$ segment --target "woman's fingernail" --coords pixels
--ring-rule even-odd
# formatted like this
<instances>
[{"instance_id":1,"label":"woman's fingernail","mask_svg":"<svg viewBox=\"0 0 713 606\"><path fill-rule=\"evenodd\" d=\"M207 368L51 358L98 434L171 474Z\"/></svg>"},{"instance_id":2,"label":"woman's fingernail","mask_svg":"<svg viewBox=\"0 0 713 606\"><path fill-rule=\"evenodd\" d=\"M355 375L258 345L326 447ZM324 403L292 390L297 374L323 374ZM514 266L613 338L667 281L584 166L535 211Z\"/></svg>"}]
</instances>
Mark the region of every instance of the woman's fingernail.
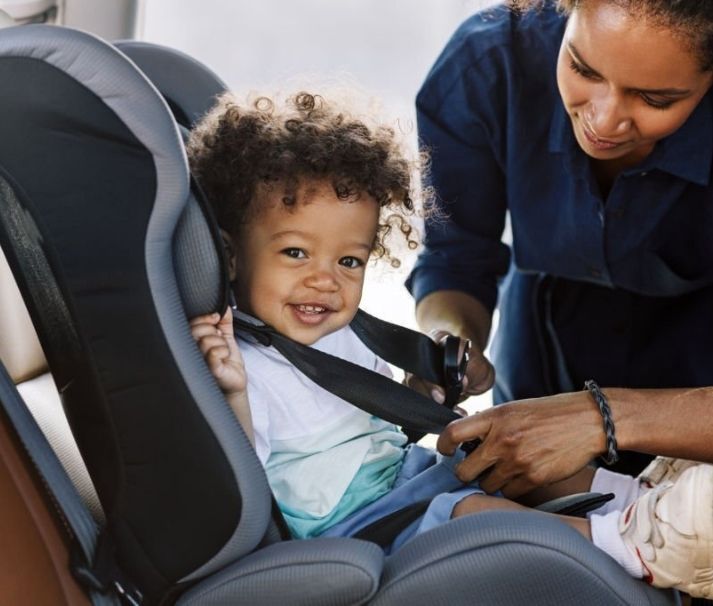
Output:
<instances>
[{"instance_id":1,"label":"woman's fingernail","mask_svg":"<svg viewBox=\"0 0 713 606\"><path fill-rule=\"evenodd\" d=\"M431 390L431 393L432 399L438 403L441 404L445 401L445 395L439 389L435 388Z\"/></svg>"}]
</instances>

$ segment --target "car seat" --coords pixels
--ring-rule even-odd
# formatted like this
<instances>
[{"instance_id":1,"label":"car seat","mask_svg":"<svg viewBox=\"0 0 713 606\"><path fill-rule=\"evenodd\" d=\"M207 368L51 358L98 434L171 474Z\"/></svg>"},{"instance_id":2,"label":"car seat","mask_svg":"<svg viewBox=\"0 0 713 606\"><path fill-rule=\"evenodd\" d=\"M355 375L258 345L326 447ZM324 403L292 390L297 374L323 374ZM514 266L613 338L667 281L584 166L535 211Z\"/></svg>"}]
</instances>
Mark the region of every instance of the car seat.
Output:
<instances>
[{"instance_id":1,"label":"car seat","mask_svg":"<svg viewBox=\"0 0 713 606\"><path fill-rule=\"evenodd\" d=\"M622 568L571 529L538 513L489 512L460 518L415 538L388 558L375 544L354 539L283 540L266 479L252 448L224 400L191 337L187 317L226 308L227 284L223 255L213 220L191 188L181 135L168 106L146 76L116 48L86 33L48 26L27 26L0 31L0 79L8 92L0 97L0 240L32 318L77 443L99 497L106 520L97 542L94 580L110 592L114 573L126 576L134 587L125 603L197 605L230 604L440 604L551 605L676 604L677 594L656 590L628 576Z\"/></svg>"}]
</instances>

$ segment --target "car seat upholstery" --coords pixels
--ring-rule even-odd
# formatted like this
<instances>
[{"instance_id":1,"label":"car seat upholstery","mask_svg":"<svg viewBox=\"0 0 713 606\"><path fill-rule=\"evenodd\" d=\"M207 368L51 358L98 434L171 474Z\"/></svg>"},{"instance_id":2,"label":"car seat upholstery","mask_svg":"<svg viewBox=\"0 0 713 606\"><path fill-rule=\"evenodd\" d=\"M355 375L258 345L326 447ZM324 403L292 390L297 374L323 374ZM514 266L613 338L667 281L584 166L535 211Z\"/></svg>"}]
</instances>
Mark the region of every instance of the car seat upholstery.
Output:
<instances>
[{"instance_id":1,"label":"car seat upholstery","mask_svg":"<svg viewBox=\"0 0 713 606\"><path fill-rule=\"evenodd\" d=\"M146 42L133 40L120 40L113 44L133 61L158 89L168 104L178 124L187 129L192 128L201 117L209 111L218 96L228 90L227 86L217 75L202 64L186 54L171 48Z\"/></svg>"},{"instance_id":2,"label":"car seat upholstery","mask_svg":"<svg viewBox=\"0 0 713 606\"><path fill-rule=\"evenodd\" d=\"M0 250L0 354L0 358L26 404L78 491L83 501L98 522L103 522L103 512L97 495L64 413L61 402L35 331L3 252Z\"/></svg>"},{"instance_id":3,"label":"car seat upholstery","mask_svg":"<svg viewBox=\"0 0 713 606\"><path fill-rule=\"evenodd\" d=\"M111 557L137 587L145 604L215 605L222 604L480 604L676 604L676 593L655 590L636 580L571 529L538 513L490 512L462 518L420 536L386 559L375 544L353 539L280 540L267 481L254 452L212 378L190 334L187 317L224 309L227 287L222 249L210 216L192 190L181 135L166 102L145 75L116 48L86 33L48 26L27 26L0 31L0 79L13 91L0 99L0 241L21 291L106 518L98 546L99 556Z\"/></svg>"},{"instance_id":4,"label":"car seat upholstery","mask_svg":"<svg viewBox=\"0 0 713 606\"><path fill-rule=\"evenodd\" d=\"M15 434L13 426L4 414L0 414L0 493L2 500L0 511L0 535L2 539L2 551L0 571L0 590L4 604L31 604L35 606L84 606L90 603L82 588L72 576L69 569L71 547L61 519L57 516L49 504L47 491L30 458Z\"/></svg>"}]
</instances>

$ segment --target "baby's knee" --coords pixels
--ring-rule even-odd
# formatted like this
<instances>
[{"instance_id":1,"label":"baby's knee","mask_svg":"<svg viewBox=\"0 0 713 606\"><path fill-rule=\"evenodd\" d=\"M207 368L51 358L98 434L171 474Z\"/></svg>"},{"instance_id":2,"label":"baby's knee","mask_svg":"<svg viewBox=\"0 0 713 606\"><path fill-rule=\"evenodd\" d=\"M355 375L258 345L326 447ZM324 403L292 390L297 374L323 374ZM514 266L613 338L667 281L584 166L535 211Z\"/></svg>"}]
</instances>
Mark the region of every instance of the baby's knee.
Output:
<instances>
[{"instance_id":1,"label":"baby's knee","mask_svg":"<svg viewBox=\"0 0 713 606\"><path fill-rule=\"evenodd\" d=\"M453 518L489 510L523 510L527 508L514 502L504 498L491 496L483 494L471 494L459 501L453 509L451 518Z\"/></svg>"}]
</instances>

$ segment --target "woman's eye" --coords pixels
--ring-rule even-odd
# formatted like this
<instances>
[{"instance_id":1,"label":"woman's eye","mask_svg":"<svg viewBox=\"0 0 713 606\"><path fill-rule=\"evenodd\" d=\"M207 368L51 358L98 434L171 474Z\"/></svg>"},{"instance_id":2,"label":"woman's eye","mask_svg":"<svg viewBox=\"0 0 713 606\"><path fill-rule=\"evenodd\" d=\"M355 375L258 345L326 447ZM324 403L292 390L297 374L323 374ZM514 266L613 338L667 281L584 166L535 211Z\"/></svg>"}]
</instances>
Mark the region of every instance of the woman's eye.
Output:
<instances>
[{"instance_id":1,"label":"woman's eye","mask_svg":"<svg viewBox=\"0 0 713 606\"><path fill-rule=\"evenodd\" d=\"M364 265L364 263L362 260L352 256L347 256L339 259L339 264L343 266L351 269L360 267Z\"/></svg>"},{"instance_id":2,"label":"woman's eye","mask_svg":"<svg viewBox=\"0 0 713 606\"><path fill-rule=\"evenodd\" d=\"M570 68L576 73L580 75L586 79L595 80L599 78L595 73L581 65L572 59L570 59Z\"/></svg>"},{"instance_id":3,"label":"woman's eye","mask_svg":"<svg viewBox=\"0 0 713 606\"><path fill-rule=\"evenodd\" d=\"M673 101L669 99L663 99L652 97L644 93L640 93L640 96L646 104L653 108L658 109L664 110L669 108L673 103Z\"/></svg>"},{"instance_id":4,"label":"woman's eye","mask_svg":"<svg viewBox=\"0 0 713 606\"><path fill-rule=\"evenodd\" d=\"M303 249L297 248L286 248L280 252L285 255L295 259L299 259L306 258L306 254Z\"/></svg>"}]
</instances>

